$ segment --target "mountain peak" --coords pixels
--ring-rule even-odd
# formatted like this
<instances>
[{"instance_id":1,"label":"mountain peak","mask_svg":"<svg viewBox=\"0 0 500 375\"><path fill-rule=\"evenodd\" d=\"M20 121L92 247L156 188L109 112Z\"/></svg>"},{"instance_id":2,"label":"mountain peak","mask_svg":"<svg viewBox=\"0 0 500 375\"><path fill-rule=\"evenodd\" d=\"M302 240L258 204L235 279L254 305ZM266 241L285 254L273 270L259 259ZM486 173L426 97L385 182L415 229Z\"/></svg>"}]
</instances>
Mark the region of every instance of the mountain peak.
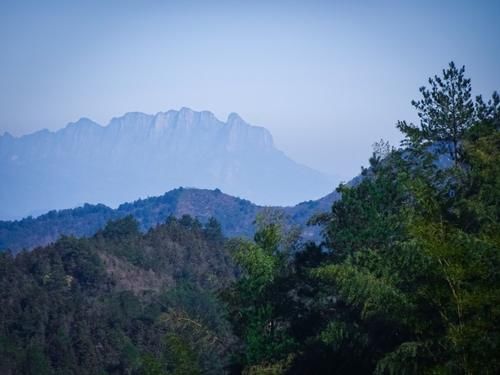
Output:
<instances>
[{"instance_id":1,"label":"mountain peak","mask_svg":"<svg viewBox=\"0 0 500 375\"><path fill-rule=\"evenodd\" d=\"M113 206L121 202L152 195L158 195L177 186L191 186L201 188L219 188L231 194L246 198L260 204L287 205L325 195L331 188L329 179L319 173L296 163L274 147L271 134L264 128L247 124L237 113L230 113L226 122L218 120L210 111L199 112L183 106L177 111L160 112L155 115L133 112L112 119L107 126L101 126L85 117L57 132L40 132L25 136L22 142L3 137L0 152L0 181L7 183L0 184L0 207L4 212L4 217L18 217L41 209L73 207L83 202L102 203ZM24 161L19 169L19 160ZM41 188L32 190L35 185Z\"/></svg>"},{"instance_id":2,"label":"mountain peak","mask_svg":"<svg viewBox=\"0 0 500 375\"><path fill-rule=\"evenodd\" d=\"M194 113L195 111L188 107L181 107L179 111L177 112L184 114L190 113Z\"/></svg>"},{"instance_id":3,"label":"mountain peak","mask_svg":"<svg viewBox=\"0 0 500 375\"><path fill-rule=\"evenodd\" d=\"M86 117L83 117L78 120L79 121L69 123L66 127L67 128L75 127L82 128L101 127L100 125L90 119Z\"/></svg>"},{"instance_id":4,"label":"mountain peak","mask_svg":"<svg viewBox=\"0 0 500 375\"><path fill-rule=\"evenodd\" d=\"M136 111L131 111L133 112L127 112L122 116L113 118L113 120L117 119L118 120L133 121L144 118L145 117L150 115L140 112Z\"/></svg>"},{"instance_id":5,"label":"mountain peak","mask_svg":"<svg viewBox=\"0 0 500 375\"><path fill-rule=\"evenodd\" d=\"M4 138L12 139L14 138L11 133L10 133L7 131L5 131L1 137L6 137Z\"/></svg>"},{"instance_id":6,"label":"mountain peak","mask_svg":"<svg viewBox=\"0 0 500 375\"><path fill-rule=\"evenodd\" d=\"M230 113L227 119L227 124L231 125L232 124L237 124L242 123L246 124L246 123L237 113L233 112L231 113Z\"/></svg>"}]
</instances>

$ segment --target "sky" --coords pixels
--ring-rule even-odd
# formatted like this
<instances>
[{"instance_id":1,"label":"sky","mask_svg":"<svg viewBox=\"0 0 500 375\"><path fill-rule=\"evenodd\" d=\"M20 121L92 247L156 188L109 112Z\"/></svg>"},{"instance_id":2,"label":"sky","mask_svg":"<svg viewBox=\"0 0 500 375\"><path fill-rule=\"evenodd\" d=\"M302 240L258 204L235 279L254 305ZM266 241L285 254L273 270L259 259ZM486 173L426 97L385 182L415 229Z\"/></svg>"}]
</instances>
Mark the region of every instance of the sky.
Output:
<instances>
[{"instance_id":1,"label":"sky","mask_svg":"<svg viewBox=\"0 0 500 375\"><path fill-rule=\"evenodd\" d=\"M395 127L397 120L416 120L416 113L409 102L419 97L418 87L426 84L428 77L439 73L451 60L466 67L467 75L472 78L474 93L489 96L500 87L500 1L426 1L347 0L343 1L173 1L131 0L43 1L1 0L0 8L0 135L6 130L17 137L44 128L56 130L83 116L105 125L111 118L132 111L155 113L183 107L210 111L224 121L230 112L236 112L249 123L265 127L272 133L277 146L296 161L346 181L359 172L361 165L366 165L373 143L382 138L397 146L401 138Z\"/></svg>"}]
</instances>

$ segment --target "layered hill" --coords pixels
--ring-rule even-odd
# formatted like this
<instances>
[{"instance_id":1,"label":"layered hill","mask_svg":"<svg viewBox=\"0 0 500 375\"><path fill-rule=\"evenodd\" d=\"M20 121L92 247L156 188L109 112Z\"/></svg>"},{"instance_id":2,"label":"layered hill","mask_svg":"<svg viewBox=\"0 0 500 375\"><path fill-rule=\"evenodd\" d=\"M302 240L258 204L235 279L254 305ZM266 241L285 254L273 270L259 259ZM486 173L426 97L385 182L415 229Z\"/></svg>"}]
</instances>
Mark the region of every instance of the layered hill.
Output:
<instances>
[{"instance_id":1,"label":"layered hill","mask_svg":"<svg viewBox=\"0 0 500 375\"><path fill-rule=\"evenodd\" d=\"M339 194L334 192L318 200L304 202L295 206L285 207L268 207L256 205L249 201L234 197L223 193L219 190L193 189L178 188L160 196L141 199L131 203L125 203L114 209L101 204L97 205L86 204L80 208L60 210L54 210L35 218L30 217L15 221L0 221L0 250L9 249L15 252L24 249L30 249L53 242L63 235L72 235L78 237L86 237L91 236L106 225L109 220L122 218L131 215L139 222L140 229L144 231L164 222L171 216L180 218L184 215L189 215L205 223L213 216L221 225L223 234L229 237L241 236L248 237L254 233L254 223L257 213L272 209L282 214L286 225L300 226L303 231L303 238L307 240L317 239L318 233L318 228L306 226L307 221L315 214L328 211L334 201L339 198Z\"/></svg>"},{"instance_id":2,"label":"layered hill","mask_svg":"<svg viewBox=\"0 0 500 375\"><path fill-rule=\"evenodd\" d=\"M84 118L56 132L44 130L17 138L7 133L0 138L0 219L13 219L46 212L52 209L73 208L88 203L101 203L113 207L140 197L157 196L180 186L213 189L218 188L229 194L247 199L262 205L290 205L309 199L316 199L332 191L334 186L327 177L292 160L274 146L272 137L266 129L247 124L236 114L231 114L225 122L219 120L210 112L196 112L187 108L176 111L161 112L155 115L140 113L128 113L112 120L106 127Z\"/></svg>"}]
</instances>

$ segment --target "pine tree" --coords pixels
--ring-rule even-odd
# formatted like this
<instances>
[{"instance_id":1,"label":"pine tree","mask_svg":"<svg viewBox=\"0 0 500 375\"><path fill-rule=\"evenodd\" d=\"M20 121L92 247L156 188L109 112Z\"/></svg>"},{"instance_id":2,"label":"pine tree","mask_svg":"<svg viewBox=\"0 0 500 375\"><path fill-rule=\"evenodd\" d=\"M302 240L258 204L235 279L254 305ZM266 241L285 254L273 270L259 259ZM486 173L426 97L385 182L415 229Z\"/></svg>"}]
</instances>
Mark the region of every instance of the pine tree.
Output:
<instances>
[{"instance_id":1,"label":"pine tree","mask_svg":"<svg viewBox=\"0 0 500 375\"><path fill-rule=\"evenodd\" d=\"M419 126L403 121L398 121L397 126L406 136L405 143L409 147L425 147L432 144L438 147L439 151L446 151L455 164L459 163L463 156L461 142L466 132L477 120L477 114L471 93L471 80L465 77L465 69L464 65L459 69L450 61L448 69L443 70L442 77L429 78L430 89L424 86L419 89L423 97L417 101L413 100L412 105L417 109L420 122Z\"/></svg>"}]
</instances>

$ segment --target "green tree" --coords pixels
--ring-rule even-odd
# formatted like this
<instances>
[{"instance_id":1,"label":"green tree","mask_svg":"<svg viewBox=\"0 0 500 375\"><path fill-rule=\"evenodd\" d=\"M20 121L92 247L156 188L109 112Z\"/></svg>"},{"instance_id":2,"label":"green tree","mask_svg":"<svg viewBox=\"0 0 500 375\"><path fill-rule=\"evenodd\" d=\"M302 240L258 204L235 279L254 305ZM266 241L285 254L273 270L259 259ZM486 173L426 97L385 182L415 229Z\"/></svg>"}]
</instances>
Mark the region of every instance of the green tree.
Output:
<instances>
[{"instance_id":1,"label":"green tree","mask_svg":"<svg viewBox=\"0 0 500 375\"><path fill-rule=\"evenodd\" d=\"M247 368L247 372L257 371L256 368L274 368L273 364L279 367L286 358L295 344L289 334L289 325L282 313L280 306L280 282L287 273L287 253L281 246L283 237L281 226L276 223L268 223L260 218L257 222L259 228L256 232L254 242L243 240L234 241L232 245L234 256L237 263L242 269L243 275L226 294L226 299L229 303L235 332L242 340L244 347L241 357L241 363Z\"/></svg>"},{"instance_id":2,"label":"green tree","mask_svg":"<svg viewBox=\"0 0 500 375\"><path fill-rule=\"evenodd\" d=\"M169 335L165 338L168 349L168 360L170 369L169 374L174 375L197 375L201 373L197 359L196 354L185 340L177 335Z\"/></svg>"},{"instance_id":3,"label":"green tree","mask_svg":"<svg viewBox=\"0 0 500 375\"><path fill-rule=\"evenodd\" d=\"M325 284L325 291L331 295L332 302L322 308L332 311L318 337L336 354L351 349L370 371L382 374L421 373L493 374L499 372L500 364L495 353L500 344L500 332L497 327L500 316L500 276L498 269L500 262L500 177L500 137L495 124L497 113L495 108L484 109L487 118L462 121L466 126L455 129L460 153L450 155L462 168L440 169L425 163L415 163L413 159L424 145L434 152L433 144L454 141L442 131L452 130L450 118L438 112L445 107L431 108L432 100L444 104L453 103L434 90L430 92L424 90L424 101L417 107L426 112L422 128L405 129L413 142L402 152L392 152L382 160L375 157L362 182L355 187L342 189L342 200L334 204L331 214L324 217L323 223L332 255L327 263L323 263L312 273ZM451 66L444 79L452 82L436 81L437 85L450 94L460 84L469 87L470 83L461 78L463 71ZM470 100L465 100L464 106L470 114ZM498 106L493 100L489 105Z\"/></svg>"},{"instance_id":4,"label":"green tree","mask_svg":"<svg viewBox=\"0 0 500 375\"><path fill-rule=\"evenodd\" d=\"M417 109L420 122L419 126L405 121L399 121L397 126L406 137L405 143L412 148L433 145L438 147L441 151L445 150L455 163L459 163L463 158L461 142L466 132L478 119L471 93L471 80L465 77L465 67L457 68L454 63L450 61L448 69L443 70L442 77L429 78L430 90L424 86L419 89L423 97L417 101L412 101L412 105Z\"/></svg>"}]
</instances>

